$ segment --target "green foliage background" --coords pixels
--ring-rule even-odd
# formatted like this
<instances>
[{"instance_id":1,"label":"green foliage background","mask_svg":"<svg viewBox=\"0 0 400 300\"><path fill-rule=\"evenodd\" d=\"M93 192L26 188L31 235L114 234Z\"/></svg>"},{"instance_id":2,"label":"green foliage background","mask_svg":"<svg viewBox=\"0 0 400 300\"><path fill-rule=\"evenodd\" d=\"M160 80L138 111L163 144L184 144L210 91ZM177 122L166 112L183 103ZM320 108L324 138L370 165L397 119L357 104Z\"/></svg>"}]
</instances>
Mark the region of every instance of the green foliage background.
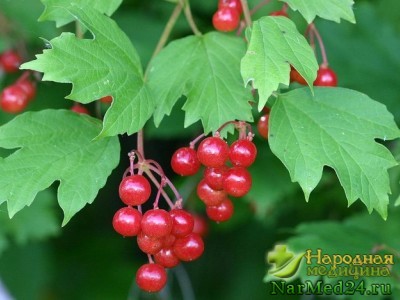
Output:
<instances>
[{"instance_id":1,"label":"green foliage background","mask_svg":"<svg viewBox=\"0 0 400 300\"><path fill-rule=\"evenodd\" d=\"M114 212L121 206L118 196L118 183L127 164L126 153L134 147L134 139L121 136L121 163L113 173L93 204L86 207L61 229L57 225L62 223L62 211L56 206L55 183L50 190L40 194L35 203L18 214L10 222L4 204L0 206L0 278L16 299L100 299L184 299L178 278L189 278L196 299L238 299L269 299L268 285L262 282L267 266L264 260L265 252L273 248L274 243L288 241L295 247L301 245L319 246L331 232L322 230L328 221L335 229L335 246L350 242L352 232L346 224L357 224L357 230L368 231L370 239L399 250L398 233L395 229L400 227L399 213L394 204L400 190L398 186L400 172L399 167L391 169L392 193L387 221L383 221L375 211L370 220L363 204L359 201L348 207L343 189L331 170L325 170L322 180L306 204L303 193L297 184L291 182L287 171L282 164L270 151L266 142L257 138L259 153L256 163L251 169L255 185L247 199L236 199L234 219L227 224L210 224L210 232L206 239L206 251L201 259L170 272L171 288L164 294L151 296L140 294L133 282L135 271L145 260L145 256L139 251L133 239L122 239L112 230L111 221ZM330 64L337 73L340 86L357 90L386 105L400 125L400 77L396 75L400 69L400 15L400 5L398 0L374 1L360 1L355 2L356 25L343 21L339 24L317 18L316 23L327 48ZM158 0L144 1L126 0L112 17L133 42L144 66L147 64L172 8L170 3ZM36 22L44 8L39 0L0 0L0 13L12 21L12 35L0 38L0 51L8 48L20 39L26 40L30 59L43 48L43 41L37 37L52 39L62 32L50 22ZM184 130L175 124L183 124L183 112L175 107L171 115L163 120L159 129L155 129L152 122L148 122L145 148L147 156L158 160L169 172L169 158L176 148L187 143L189 138L200 131L198 122ZM70 86L44 82L39 84L37 98L28 108L33 111L49 108L69 108L71 101L63 99L69 92ZM216 8L216 1L191 0L191 4L197 21L203 32L211 30L211 17ZM195 179L181 182L181 189L186 192L188 206L201 213L203 208L191 192L196 183ZM172 33L174 38L190 35L190 29L182 16ZM282 4L273 2L256 14L255 19L279 8ZM298 13L292 11L291 15L301 31L307 25ZM398 142L393 142L388 145L397 160L400 153ZM363 253L371 251L369 243L360 242L357 250ZM9 76L0 78L0 86L7 86L16 77ZM0 112L0 125L7 122L13 117ZM249 5L254 5L259 1L251 0Z\"/></svg>"}]
</instances>

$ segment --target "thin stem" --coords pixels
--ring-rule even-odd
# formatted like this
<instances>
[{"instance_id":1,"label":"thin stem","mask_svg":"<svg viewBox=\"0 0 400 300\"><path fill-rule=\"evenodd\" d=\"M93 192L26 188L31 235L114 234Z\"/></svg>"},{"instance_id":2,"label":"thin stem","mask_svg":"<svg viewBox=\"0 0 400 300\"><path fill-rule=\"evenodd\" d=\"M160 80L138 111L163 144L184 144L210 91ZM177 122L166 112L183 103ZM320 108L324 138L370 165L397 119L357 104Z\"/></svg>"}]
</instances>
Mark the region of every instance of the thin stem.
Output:
<instances>
[{"instance_id":1,"label":"thin stem","mask_svg":"<svg viewBox=\"0 0 400 300\"><path fill-rule=\"evenodd\" d=\"M101 108L101 103L98 99L96 102L95 100L95 114L97 118L101 120L102 119Z\"/></svg>"},{"instance_id":2,"label":"thin stem","mask_svg":"<svg viewBox=\"0 0 400 300\"><path fill-rule=\"evenodd\" d=\"M164 186L165 186L165 177L162 177L161 180L157 193L156 198L153 204L153 208L156 209L158 208L158 203L160 198L161 192L162 191Z\"/></svg>"},{"instance_id":3,"label":"thin stem","mask_svg":"<svg viewBox=\"0 0 400 300\"><path fill-rule=\"evenodd\" d=\"M311 29L310 25L307 26L304 36L308 37L310 45L313 50L315 55L316 55L315 42L314 37L314 33Z\"/></svg>"},{"instance_id":4,"label":"thin stem","mask_svg":"<svg viewBox=\"0 0 400 300\"><path fill-rule=\"evenodd\" d=\"M160 186L160 185L158 181L151 172L153 168L156 169L152 166L149 166L149 169L145 171L146 174L156 187L159 188ZM162 189L161 192L162 195L170 207L173 208L174 206L173 202L171 200L166 192Z\"/></svg>"},{"instance_id":5,"label":"thin stem","mask_svg":"<svg viewBox=\"0 0 400 300\"><path fill-rule=\"evenodd\" d=\"M32 71L27 70L29 71L24 71L22 75L17 79L16 83L19 83L23 81L28 80L26 79L30 76L30 72Z\"/></svg>"},{"instance_id":6,"label":"thin stem","mask_svg":"<svg viewBox=\"0 0 400 300\"><path fill-rule=\"evenodd\" d=\"M133 152L128 153L129 161L130 161L130 165L129 170L131 175L135 174L134 173L134 164L135 156L136 158L135 152L131 151Z\"/></svg>"},{"instance_id":7,"label":"thin stem","mask_svg":"<svg viewBox=\"0 0 400 300\"><path fill-rule=\"evenodd\" d=\"M265 0L257 4L254 8L250 10L250 15L253 15L255 13L270 2L272 0Z\"/></svg>"},{"instance_id":8,"label":"thin stem","mask_svg":"<svg viewBox=\"0 0 400 300\"><path fill-rule=\"evenodd\" d=\"M232 124L236 125L237 122L235 121L228 121L226 122L219 127L216 132L217 133L219 133L222 129L226 127L227 125Z\"/></svg>"},{"instance_id":9,"label":"thin stem","mask_svg":"<svg viewBox=\"0 0 400 300\"><path fill-rule=\"evenodd\" d=\"M149 263L154 263L152 256L149 254L147 254L148 259Z\"/></svg>"},{"instance_id":10,"label":"thin stem","mask_svg":"<svg viewBox=\"0 0 400 300\"><path fill-rule=\"evenodd\" d=\"M75 30L76 36L78 39L82 39L83 37L83 32L81 24L77 19L75 22Z\"/></svg>"},{"instance_id":11,"label":"thin stem","mask_svg":"<svg viewBox=\"0 0 400 300\"><path fill-rule=\"evenodd\" d=\"M198 36L202 35L195 22L190 8L189 0L180 0L181 5L183 2L184 9L184 13L188 23L190 27L194 34Z\"/></svg>"},{"instance_id":12,"label":"thin stem","mask_svg":"<svg viewBox=\"0 0 400 300\"><path fill-rule=\"evenodd\" d=\"M247 1L248 0L240 0L243 9L243 13L246 25L246 26L250 27L252 24L251 15Z\"/></svg>"},{"instance_id":13,"label":"thin stem","mask_svg":"<svg viewBox=\"0 0 400 300\"><path fill-rule=\"evenodd\" d=\"M270 2L272 0L265 0L257 4L254 8L250 10L250 16L254 15L254 14ZM239 36L241 35L243 31L246 26L246 22L242 20L240 23L239 27L236 33L237 36Z\"/></svg>"},{"instance_id":14,"label":"thin stem","mask_svg":"<svg viewBox=\"0 0 400 300\"><path fill-rule=\"evenodd\" d=\"M328 61L325 49L324 44L320 35L317 29L313 23L308 26L310 26L310 30L312 30L316 37L318 41L321 53L322 59L322 64L320 65L327 67L328 65Z\"/></svg>"},{"instance_id":15,"label":"thin stem","mask_svg":"<svg viewBox=\"0 0 400 300\"><path fill-rule=\"evenodd\" d=\"M137 150L139 158L139 159L144 161L145 160L144 151L144 144L143 129L142 129L138 131L137 136Z\"/></svg>"},{"instance_id":16,"label":"thin stem","mask_svg":"<svg viewBox=\"0 0 400 300\"><path fill-rule=\"evenodd\" d=\"M153 60L156 55L160 52L167 42L170 35L174 26L182 11L182 4L178 2L167 22L165 27L159 40L148 64L149 67L152 60ZM145 77L146 79L149 70L147 67L145 73Z\"/></svg>"},{"instance_id":17,"label":"thin stem","mask_svg":"<svg viewBox=\"0 0 400 300\"><path fill-rule=\"evenodd\" d=\"M152 171L156 173L164 178L166 183L170 187L173 192L175 197L176 197L176 202L178 202L177 206L178 204L179 206L179 202L181 202L182 198L179 192L173 184L169 179L167 176L159 174L158 172L158 168L153 167L155 166L149 165L148 167L150 171ZM158 185L157 186L158 188ZM164 194L163 195L164 197ZM172 204L172 201L171 202Z\"/></svg>"},{"instance_id":18,"label":"thin stem","mask_svg":"<svg viewBox=\"0 0 400 300\"><path fill-rule=\"evenodd\" d=\"M162 177L166 177L164 172L160 164L157 162L153 160L147 159L149 160L145 160L150 164L153 164L157 169L158 170L157 174L158 174Z\"/></svg>"},{"instance_id":19,"label":"thin stem","mask_svg":"<svg viewBox=\"0 0 400 300\"><path fill-rule=\"evenodd\" d=\"M197 137L189 143L190 148L194 149L195 146L198 141L205 137L205 134L203 133Z\"/></svg>"},{"instance_id":20,"label":"thin stem","mask_svg":"<svg viewBox=\"0 0 400 300\"><path fill-rule=\"evenodd\" d=\"M288 9L288 4L286 3L285 2L281 9L281 11L285 12L286 14Z\"/></svg>"}]
</instances>

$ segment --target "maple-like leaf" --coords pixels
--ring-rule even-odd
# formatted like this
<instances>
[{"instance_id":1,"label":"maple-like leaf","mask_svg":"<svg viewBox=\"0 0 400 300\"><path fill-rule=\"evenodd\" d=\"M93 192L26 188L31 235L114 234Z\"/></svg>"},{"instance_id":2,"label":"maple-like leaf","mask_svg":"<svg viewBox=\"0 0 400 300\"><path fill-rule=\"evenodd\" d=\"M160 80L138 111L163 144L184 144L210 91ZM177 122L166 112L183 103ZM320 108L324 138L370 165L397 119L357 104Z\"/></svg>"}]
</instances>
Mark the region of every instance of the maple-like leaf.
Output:
<instances>
[{"instance_id":1,"label":"maple-like leaf","mask_svg":"<svg viewBox=\"0 0 400 300\"><path fill-rule=\"evenodd\" d=\"M248 102L252 99L250 91L243 86L240 76L240 60L245 51L245 44L242 39L215 32L211 32L202 36L191 36L172 42L157 55L149 67L148 81L153 91L157 106L154 115L155 124L158 126L165 115L169 115L173 107L182 95L188 97L182 109L186 112L185 119L185 128L201 119L205 133L218 129L225 122L236 119L248 121L252 121L251 107Z\"/></svg>"},{"instance_id":2,"label":"maple-like leaf","mask_svg":"<svg viewBox=\"0 0 400 300\"><path fill-rule=\"evenodd\" d=\"M243 79L246 84L252 81L254 88L258 89L259 97L258 109L261 110L264 106L271 94L279 88L279 84L289 85L290 64L303 76L312 89L312 84L317 75L318 65L313 51L303 35L298 32L294 23L286 17L280 17L266 16L254 22L248 34L250 39L247 51L241 62L241 72Z\"/></svg>"},{"instance_id":3,"label":"maple-like leaf","mask_svg":"<svg viewBox=\"0 0 400 300\"><path fill-rule=\"evenodd\" d=\"M140 130L151 116L154 110L154 101L150 92L144 81L142 67L137 53L130 41L113 20L97 11L74 4L67 5L63 8L71 13L87 28L93 33L93 39L78 39L73 33L63 33L49 42L50 49L43 50L43 54L37 55L37 59L22 65L22 69L30 69L45 73L42 80L66 83L73 83L71 94L66 98L83 103L88 103L109 95L113 97L113 103L105 114L101 136L109 136L126 133L131 134Z\"/></svg>"},{"instance_id":4,"label":"maple-like leaf","mask_svg":"<svg viewBox=\"0 0 400 300\"><path fill-rule=\"evenodd\" d=\"M119 162L119 142L117 137L110 137L97 140L93 140L98 134L101 129L101 122L91 117L64 110L45 110L38 112L26 112L0 127L0 148L17 150L6 158L0 158L0 203L7 201L8 212L11 217L25 206L30 205L34 200L38 192L47 188L55 181L59 181L58 196L58 202L64 212L64 219L63 224L67 223L76 212L83 208L86 203L92 203L100 188L104 186L109 175Z\"/></svg>"},{"instance_id":5,"label":"maple-like leaf","mask_svg":"<svg viewBox=\"0 0 400 300\"><path fill-rule=\"evenodd\" d=\"M367 206L369 213L374 209L378 211L383 218L387 218L388 195L390 191L389 179L387 170L397 164L396 160L385 146L375 141L375 139L390 140L400 137L400 133L391 115L384 105L374 101L364 94L352 90L341 88L316 88L314 97L308 88L301 88L280 95L272 109L269 121L269 143L272 151L284 164L289 171L292 181L299 182L307 199L320 180L324 166L328 166L334 169L345 192L349 205L359 199Z\"/></svg>"}]
</instances>

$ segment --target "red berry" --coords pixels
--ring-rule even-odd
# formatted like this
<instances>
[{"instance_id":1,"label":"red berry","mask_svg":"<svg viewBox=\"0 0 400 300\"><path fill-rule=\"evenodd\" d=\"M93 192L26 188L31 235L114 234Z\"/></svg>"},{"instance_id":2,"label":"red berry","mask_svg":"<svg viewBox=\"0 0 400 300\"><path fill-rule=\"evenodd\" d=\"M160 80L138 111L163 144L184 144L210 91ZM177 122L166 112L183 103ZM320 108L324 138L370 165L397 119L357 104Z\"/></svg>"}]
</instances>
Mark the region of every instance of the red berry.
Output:
<instances>
[{"instance_id":1,"label":"red berry","mask_svg":"<svg viewBox=\"0 0 400 300\"><path fill-rule=\"evenodd\" d=\"M224 182L224 190L230 195L236 197L241 197L248 193L251 187L252 183L251 175L245 168L241 167L232 167L227 173Z\"/></svg>"},{"instance_id":2,"label":"red berry","mask_svg":"<svg viewBox=\"0 0 400 300\"><path fill-rule=\"evenodd\" d=\"M25 80L18 81L16 84L24 90L27 96L28 100L29 101L30 101L35 97L36 93L36 84L31 81L27 79L23 79Z\"/></svg>"},{"instance_id":3,"label":"red berry","mask_svg":"<svg viewBox=\"0 0 400 300\"><path fill-rule=\"evenodd\" d=\"M265 106L262 110L263 113L265 114L269 114L271 109L267 106Z\"/></svg>"},{"instance_id":4,"label":"red berry","mask_svg":"<svg viewBox=\"0 0 400 300\"><path fill-rule=\"evenodd\" d=\"M307 84L306 80L302 77L296 69L291 66L290 77L290 81L293 82L298 82L298 83L303 85L307 85Z\"/></svg>"},{"instance_id":5,"label":"red berry","mask_svg":"<svg viewBox=\"0 0 400 300\"><path fill-rule=\"evenodd\" d=\"M287 12L282 10L279 10L277 11L272 12L268 15L273 16L281 16L288 17L288 16Z\"/></svg>"},{"instance_id":6,"label":"red berry","mask_svg":"<svg viewBox=\"0 0 400 300\"><path fill-rule=\"evenodd\" d=\"M193 233L195 233L203 237L207 235L208 231L208 224L207 219L200 215L193 215L194 220L194 224Z\"/></svg>"},{"instance_id":7,"label":"red berry","mask_svg":"<svg viewBox=\"0 0 400 300\"><path fill-rule=\"evenodd\" d=\"M0 68L1 68L7 73L13 73L18 71L20 66L22 62L22 59L18 53L13 50L9 50L0 54Z\"/></svg>"},{"instance_id":8,"label":"red berry","mask_svg":"<svg viewBox=\"0 0 400 300\"><path fill-rule=\"evenodd\" d=\"M334 71L328 67L326 66L320 66L320 67L317 73L317 77L315 81L314 82L314 86L320 86L333 87L337 86L337 77Z\"/></svg>"},{"instance_id":9,"label":"red berry","mask_svg":"<svg viewBox=\"0 0 400 300\"><path fill-rule=\"evenodd\" d=\"M81 114L88 114L88 115L90 114L87 108L82 105L78 103L75 103L70 109L71 111Z\"/></svg>"},{"instance_id":10,"label":"red berry","mask_svg":"<svg viewBox=\"0 0 400 300\"><path fill-rule=\"evenodd\" d=\"M167 280L167 274L164 268L158 264L154 263L149 263L141 266L138 270L136 274L136 282L139 288L145 291L150 292L157 292L161 290L166 284Z\"/></svg>"},{"instance_id":11,"label":"red berry","mask_svg":"<svg viewBox=\"0 0 400 300\"><path fill-rule=\"evenodd\" d=\"M180 262L179 258L176 256L172 249L173 248L163 248L153 256L156 263L164 267L168 268L172 268L178 265Z\"/></svg>"},{"instance_id":12,"label":"red berry","mask_svg":"<svg viewBox=\"0 0 400 300\"><path fill-rule=\"evenodd\" d=\"M232 164L236 166L247 167L251 166L255 160L257 153L257 149L253 142L250 141L245 139L241 139L234 142L230 147L229 157Z\"/></svg>"},{"instance_id":13,"label":"red berry","mask_svg":"<svg viewBox=\"0 0 400 300\"><path fill-rule=\"evenodd\" d=\"M171 234L167 235L167 236L163 238L163 247L165 248L172 247L172 246L174 243L176 239L176 236L172 234Z\"/></svg>"},{"instance_id":14,"label":"red berry","mask_svg":"<svg viewBox=\"0 0 400 300\"><path fill-rule=\"evenodd\" d=\"M125 207L118 210L114 215L112 222L114 228L116 232L117 232L123 236L135 236L140 233L141 227L141 220L142 216L139 211L131 207Z\"/></svg>"},{"instance_id":15,"label":"red berry","mask_svg":"<svg viewBox=\"0 0 400 300\"><path fill-rule=\"evenodd\" d=\"M139 247L144 253L151 254L155 254L161 250L164 246L164 240L161 238L154 238L146 235L142 232L140 232L137 237L137 243Z\"/></svg>"},{"instance_id":16,"label":"red berry","mask_svg":"<svg viewBox=\"0 0 400 300\"><path fill-rule=\"evenodd\" d=\"M229 169L228 167L224 165L224 166L216 168L213 168L207 167L204 172L204 179L207 184L211 189L216 190L222 190L223 188L223 184L225 176L225 174Z\"/></svg>"},{"instance_id":17,"label":"red berry","mask_svg":"<svg viewBox=\"0 0 400 300\"><path fill-rule=\"evenodd\" d=\"M192 233L184 237L178 238L175 242L173 246L173 250L175 254L180 260L185 261L191 261L196 259L200 257L204 251L204 244L202 239L200 235Z\"/></svg>"},{"instance_id":18,"label":"red berry","mask_svg":"<svg viewBox=\"0 0 400 300\"><path fill-rule=\"evenodd\" d=\"M29 100L27 95L25 91L22 87L15 84L4 89L0 95L0 105L2 110L9 113L18 113L24 110L28 104Z\"/></svg>"},{"instance_id":19,"label":"red berry","mask_svg":"<svg viewBox=\"0 0 400 300\"><path fill-rule=\"evenodd\" d=\"M243 12L241 2L240 0L219 0L218 7L219 10L227 7L233 9L237 11L239 15Z\"/></svg>"},{"instance_id":20,"label":"red berry","mask_svg":"<svg viewBox=\"0 0 400 300\"><path fill-rule=\"evenodd\" d=\"M159 238L169 235L172 229L173 221L169 213L162 209L153 209L146 211L142 218L141 225L143 233L151 237Z\"/></svg>"},{"instance_id":21,"label":"red berry","mask_svg":"<svg viewBox=\"0 0 400 300\"><path fill-rule=\"evenodd\" d=\"M110 104L113 100L112 96L106 96L101 98L100 97L100 102L107 104Z\"/></svg>"},{"instance_id":22,"label":"red berry","mask_svg":"<svg viewBox=\"0 0 400 300\"><path fill-rule=\"evenodd\" d=\"M229 147L225 141L219 137L208 137L201 142L198 148L197 153L198 158L201 163L207 167L222 167L228 159L229 155Z\"/></svg>"},{"instance_id":23,"label":"red berry","mask_svg":"<svg viewBox=\"0 0 400 300\"><path fill-rule=\"evenodd\" d=\"M208 206L218 205L219 204L225 199L227 195L225 191L223 190L215 190L210 187L203 178L199 183L197 187L197 194L200 199Z\"/></svg>"},{"instance_id":24,"label":"red berry","mask_svg":"<svg viewBox=\"0 0 400 300\"><path fill-rule=\"evenodd\" d=\"M231 8L227 7L223 7L223 8L218 9L213 16L212 21L214 28L219 31L228 32L235 30L238 26L240 21L240 15L236 9Z\"/></svg>"},{"instance_id":25,"label":"red berry","mask_svg":"<svg viewBox=\"0 0 400 300\"><path fill-rule=\"evenodd\" d=\"M257 128L259 133L263 138L268 139L268 128L269 118L269 114L264 114L266 115L261 116L257 124Z\"/></svg>"},{"instance_id":26,"label":"red berry","mask_svg":"<svg viewBox=\"0 0 400 300\"><path fill-rule=\"evenodd\" d=\"M126 176L121 182L119 188L119 195L121 199L126 205L130 205L134 206L143 204L148 200L151 194L151 187L149 182L143 175L135 174L137 175Z\"/></svg>"},{"instance_id":27,"label":"red berry","mask_svg":"<svg viewBox=\"0 0 400 300\"><path fill-rule=\"evenodd\" d=\"M234 207L231 200L227 198L223 201L223 202L216 206L207 206L206 209L207 216L212 220L216 221L217 222L221 222L229 220L233 214L234 210Z\"/></svg>"},{"instance_id":28,"label":"red berry","mask_svg":"<svg viewBox=\"0 0 400 300\"><path fill-rule=\"evenodd\" d=\"M192 215L188 212L182 209L174 209L170 211L171 218L172 216L173 224L171 234L175 235L177 237L182 237L192 232L194 224L194 220Z\"/></svg>"},{"instance_id":29,"label":"red berry","mask_svg":"<svg viewBox=\"0 0 400 300\"><path fill-rule=\"evenodd\" d=\"M189 147L182 147L175 151L171 159L171 166L174 172L182 176L188 176L196 174L199 169L201 165L197 157L197 154L195 150Z\"/></svg>"}]
</instances>

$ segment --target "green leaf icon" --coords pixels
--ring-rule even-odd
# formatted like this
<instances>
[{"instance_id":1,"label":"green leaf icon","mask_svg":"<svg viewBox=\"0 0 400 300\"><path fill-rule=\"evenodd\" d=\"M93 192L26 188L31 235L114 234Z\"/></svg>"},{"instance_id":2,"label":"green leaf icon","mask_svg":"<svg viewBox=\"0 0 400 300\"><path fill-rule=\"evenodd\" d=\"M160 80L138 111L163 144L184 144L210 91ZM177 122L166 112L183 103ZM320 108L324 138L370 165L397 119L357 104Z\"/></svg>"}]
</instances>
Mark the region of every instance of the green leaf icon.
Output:
<instances>
[{"instance_id":1,"label":"green leaf icon","mask_svg":"<svg viewBox=\"0 0 400 300\"><path fill-rule=\"evenodd\" d=\"M269 252L267 258L268 263L274 264L273 268L268 271L268 274L272 275L279 278L289 278L293 276L297 271L300 265L302 259L305 253L295 254L287 250L286 245L276 245L273 251Z\"/></svg>"}]
</instances>

